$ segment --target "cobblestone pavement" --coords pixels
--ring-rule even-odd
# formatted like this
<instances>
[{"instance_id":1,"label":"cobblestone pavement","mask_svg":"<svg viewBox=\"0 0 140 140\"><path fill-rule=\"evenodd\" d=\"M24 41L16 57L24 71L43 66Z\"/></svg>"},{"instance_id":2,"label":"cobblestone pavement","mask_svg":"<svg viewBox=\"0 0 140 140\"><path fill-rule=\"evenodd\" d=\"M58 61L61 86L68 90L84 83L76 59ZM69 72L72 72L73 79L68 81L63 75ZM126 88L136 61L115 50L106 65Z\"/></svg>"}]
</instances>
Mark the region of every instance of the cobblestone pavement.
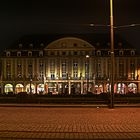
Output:
<instances>
[{"instance_id":1,"label":"cobblestone pavement","mask_svg":"<svg viewBox=\"0 0 140 140\"><path fill-rule=\"evenodd\" d=\"M28 140L39 139L49 140L62 139L69 139L73 140L74 139L81 140L86 139L90 140L93 139L97 139L104 140L102 139L110 140L114 139L116 140L121 139L130 140L128 139L140 140L140 108L117 108L113 109L103 108L77 108L79 107L73 108L54 108L20 107L0 107L0 140L11 140L17 139L15 140L24 139Z\"/></svg>"}]
</instances>

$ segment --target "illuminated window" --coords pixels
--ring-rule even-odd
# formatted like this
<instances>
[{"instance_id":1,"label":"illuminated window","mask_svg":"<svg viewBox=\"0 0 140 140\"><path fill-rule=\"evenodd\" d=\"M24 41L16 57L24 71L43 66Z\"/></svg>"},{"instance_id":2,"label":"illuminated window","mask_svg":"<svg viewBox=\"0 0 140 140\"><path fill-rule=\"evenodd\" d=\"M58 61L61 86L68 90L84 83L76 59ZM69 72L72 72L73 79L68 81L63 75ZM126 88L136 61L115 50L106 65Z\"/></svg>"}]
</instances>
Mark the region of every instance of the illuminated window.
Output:
<instances>
[{"instance_id":1,"label":"illuminated window","mask_svg":"<svg viewBox=\"0 0 140 140\"><path fill-rule=\"evenodd\" d=\"M55 60L51 59L53 60L50 60L50 78L53 79L55 78L55 73L54 75L55 71Z\"/></svg>"},{"instance_id":2,"label":"illuminated window","mask_svg":"<svg viewBox=\"0 0 140 140\"><path fill-rule=\"evenodd\" d=\"M67 78L66 69L67 66L66 61L63 61L61 65L62 65L62 78L65 79Z\"/></svg>"},{"instance_id":3,"label":"illuminated window","mask_svg":"<svg viewBox=\"0 0 140 140\"><path fill-rule=\"evenodd\" d=\"M135 77L135 65L132 61L130 65L131 78L133 81Z\"/></svg>"},{"instance_id":4,"label":"illuminated window","mask_svg":"<svg viewBox=\"0 0 140 140\"><path fill-rule=\"evenodd\" d=\"M78 63L75 59L73 62L73 75L74 79L77 79L78 77Z\"/></svg>"},{"instance_id":5,"label":"illuminated window","mask_svg":"<svg viewBox=\"0 0 140 140\"><path fill-rule=\"evenodd\" d=\"M5 93L12 92L13 92L13 85L11 84L6 84L5 87L5 91L4 89Z\"/></svg>"},{"instance_id":6,"label":"illuminated window","mask_svg":"<svg viewBox=\"0 0 140 140\"><path fill-rule=\"evenodd\" d=\"M56 78L55 77L54 73L51 73L51 78L52 80Z\"/></svg>"}]
</instances>

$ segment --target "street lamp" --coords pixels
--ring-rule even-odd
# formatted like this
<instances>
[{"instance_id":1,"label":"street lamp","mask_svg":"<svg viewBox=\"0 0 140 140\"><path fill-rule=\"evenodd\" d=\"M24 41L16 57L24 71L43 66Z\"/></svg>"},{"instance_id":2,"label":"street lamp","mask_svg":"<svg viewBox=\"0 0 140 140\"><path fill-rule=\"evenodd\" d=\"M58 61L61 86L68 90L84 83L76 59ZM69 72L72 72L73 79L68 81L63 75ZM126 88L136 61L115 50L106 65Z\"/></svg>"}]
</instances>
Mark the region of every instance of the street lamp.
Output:
<instances>
[{"instance_id":1,"label":"street lamp","mask_svg":"<svg viewBox=\"0 0 140 140\"><path fill-rule=\"evenodd\" d=\"M32 94L32 79L30 75L30 94Z\"/></svg>"},{"instance_id":2,"label":"street lamp","mask_svg":"<svg viewBox=\"0 0 140 140\"><path fill-rule=\"evenodd\" d=\"M86 74L87 82L87 93L88 95L89 82L89 55L86 55L86 70L87 76Z\"/></svg>"},{"instance_id":3,"label":"street lamp","mask_svg":"<svg viewBox=\"0 0 140 140\"><path fill-rule=\"evenodd\" d=\"M111 85L110 100L110 108L114 108L114 101L113 103L114 97L114 74L115 66L115 62L114 58L115 60L114 53L114 32L113 17L113 0L110 0L110 32L111 46Z\"/></svg>"}]
</instances>

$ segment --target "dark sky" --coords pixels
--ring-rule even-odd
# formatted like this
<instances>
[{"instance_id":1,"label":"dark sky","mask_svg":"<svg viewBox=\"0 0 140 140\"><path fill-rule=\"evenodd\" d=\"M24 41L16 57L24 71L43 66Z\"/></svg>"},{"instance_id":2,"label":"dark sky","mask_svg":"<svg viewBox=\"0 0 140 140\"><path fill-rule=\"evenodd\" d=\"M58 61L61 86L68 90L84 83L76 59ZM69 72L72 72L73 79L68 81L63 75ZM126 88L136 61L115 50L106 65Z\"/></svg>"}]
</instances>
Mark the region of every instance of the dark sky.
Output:
<instances>
[{"instance_id":1,"label":"dark sky","mask_svg":"<svg viewBox=\"0 0 140 140\"><path fill-rule=\"evenodd\" d=\"M88 24L93 23L97 25L109 25L109 0L43 0L20 0L16 1L12 0L6 0L0 4L0 42L1 48L6 48L21 37L25 35L38 34L73 33L92 33L109 32L109 28L107 26L103 27L90 27ZM129 25L134 23L136 24L140 24L140 0L114 0L114 26ZM129 42L135 47L139 48L140 30L140 25L133 27L127 27L115 29L115 32L121 35Z\"/></svg>"}]
</instances>

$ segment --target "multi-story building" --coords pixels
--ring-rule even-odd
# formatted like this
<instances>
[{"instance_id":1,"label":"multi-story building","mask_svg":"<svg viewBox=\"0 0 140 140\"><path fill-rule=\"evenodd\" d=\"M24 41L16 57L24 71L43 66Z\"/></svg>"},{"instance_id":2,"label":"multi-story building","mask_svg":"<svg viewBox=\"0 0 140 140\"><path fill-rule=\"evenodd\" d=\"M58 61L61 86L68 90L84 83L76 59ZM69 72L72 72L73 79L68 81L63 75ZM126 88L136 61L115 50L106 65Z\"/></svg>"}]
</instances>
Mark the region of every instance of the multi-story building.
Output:
<instances>
[{"instance_id":1,"label":"multi-story building","mask_svg":"<svg viewBox=\"0 0 140 140\"><path fill-rule=\"evenodd\" d=\"M1 69L0 86L1 93L13 92L16 94L20 92L49 94L47 93L58 94L85 94L88 92L95 94L106 93L110 91L111 63L110 48L110 38L108 34L98 34L96 35L63 35L49 36L31 37L33 38L27 37L20 39L10 48L5 49L1 56ZM117 35L115 35L115 66L114 89L114 93L119 94L136 93L140 93L140 56L138 51Z\"/></svg>"}]
</instances>

